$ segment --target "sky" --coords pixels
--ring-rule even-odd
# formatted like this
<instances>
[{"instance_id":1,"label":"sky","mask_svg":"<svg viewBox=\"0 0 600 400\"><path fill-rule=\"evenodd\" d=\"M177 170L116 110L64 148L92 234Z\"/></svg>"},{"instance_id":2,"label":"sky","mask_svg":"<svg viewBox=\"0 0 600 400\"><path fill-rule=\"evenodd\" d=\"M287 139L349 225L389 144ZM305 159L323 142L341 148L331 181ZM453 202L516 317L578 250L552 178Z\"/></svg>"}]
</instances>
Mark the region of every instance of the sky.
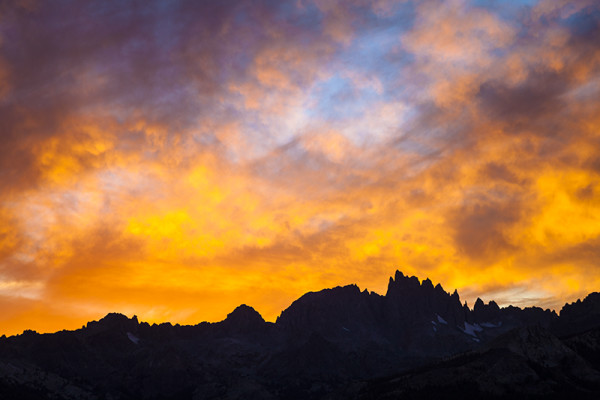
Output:
<instances>
[{"instance_id":1,"label":"sky","mask_svg":"<svg viewBox=\"0 0 600 400\"><path fill-rule=\"evenodd\" d=\"M506 304L557 309L600 288L600 3L595 0L445 0L143 1L7 0L0 4L0 334L17 334L28 328L43 332L77 328L112 311L149 321L188 324L221 320L239 304L250 304L270 322L303 293L352 283L383 295L395 270L437 282L472 305L477 297Z\"/></svg>"}]
</instances>

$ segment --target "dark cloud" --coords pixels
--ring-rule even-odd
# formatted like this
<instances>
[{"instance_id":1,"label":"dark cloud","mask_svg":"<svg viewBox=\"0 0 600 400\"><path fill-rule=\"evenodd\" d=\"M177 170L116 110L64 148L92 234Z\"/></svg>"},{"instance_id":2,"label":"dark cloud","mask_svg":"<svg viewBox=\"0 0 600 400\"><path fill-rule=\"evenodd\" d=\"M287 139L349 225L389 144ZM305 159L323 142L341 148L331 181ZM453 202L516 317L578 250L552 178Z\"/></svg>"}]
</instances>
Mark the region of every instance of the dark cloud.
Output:
<instances>
[{"instance_id":1,"label":"dark cloud","mask_svg":"<svg viewBox=\"0 0 600 400\"><path fill-rule=\"evenodd\" d=\"M595 275L596 270L600 268L597 261L600 257L600 237L594 237L571 246L567 246L559 249L555 249L543 257L543 260L548 263L576 263L585 267L587 271L590 275Z\"/></svg>"},{"instance_id":2,"label":"dark cloud","mask_svg":"<svg viewBox=\"0 0 600 400\"><path fill-rule=\"evenodd\" d=\"M94 115L93 125L101 119L112 122L110 126L118 141L126 142L132 125L141 120L148 126L160 126L169 135L181 135L196 127L200 117L231 113L223 103L223 95L231 89L230 85L247 80L252 71L255 54L279 44L290 49L307 49L306 53L298 52L300 58L310 55L310 48L317 44L323 48L328 40L316 39L319 33L306 29L305 22L282 18L281 11L268 2L250 4L239 1L209 2L132 2L125 4L98 2L77 2L63 1L52 4L40 2L33 8L22 8L16 3L5 7L2 15L0 56L10 83L0 109L0 164L3 192L37 184L41 174L36 163L35 145L54 137L62 141L78 139L65 138L64 133L72 130L77 123L85 123ZM307 84L299 76L297 84ZM89 167L83 159L81 169ZM143 148L147 143L139 142L138 146Z\"/></svg>"},{"instance_id":3,"label":"dark cloud","mask_svg":"<svg viewBox=\"0 0 600 400\"><path fill-rule=\"evenodd\" d=\"M463 252L469 257L476 259L483 259L487 257L499 258L502 253L515 249L516 246L505 233L510 226L518 222L522 211L519 203L515 201L501 202L483 198L484 199L473 199L452 213L450 224L455 230L454 239L459 250Z\"/></svg>"},{"instance_id":4,"label":"dark cloud","mask_svg":"<svg viewBox=\"0 0 600 400\"><path fill-rule=\"evenodd\" d=\"M513 126L517 129L516 133L529 127L528 125L537 121L549 115L555 115L565 107L561 96L571 87L561 74L551 73L537 73L523 84L513 87L500 82L486 82L481 86L478 96L483 106L484 111L492 115L497 119ZM544 130L539 133L545 133L548 131Z\"/></svg>"},{"instance_id":5,"label":"dark cloud","mask_svg":"<svg viewBox=\"0 0 600 400\"><path fill-rule=\"evenodd\" d=\"M516 174L512 171L504 164L499 163L495 162L488 162L482 169L482 175L487 179L494 181L503 181L509 183L515 184L520 182L520 180Z\"/></svg>"},{"instance_id":6,"label":"dark cloud","mask_svg":"<svg viewBox=\"0 0 600 400\"><path fill-rule=\"evenodd\" d=\"M598 174L600 174L600 157L597 157L593 156L584 161L583 166L588 169L592 170Z\"/></svg>"}]
</instances>

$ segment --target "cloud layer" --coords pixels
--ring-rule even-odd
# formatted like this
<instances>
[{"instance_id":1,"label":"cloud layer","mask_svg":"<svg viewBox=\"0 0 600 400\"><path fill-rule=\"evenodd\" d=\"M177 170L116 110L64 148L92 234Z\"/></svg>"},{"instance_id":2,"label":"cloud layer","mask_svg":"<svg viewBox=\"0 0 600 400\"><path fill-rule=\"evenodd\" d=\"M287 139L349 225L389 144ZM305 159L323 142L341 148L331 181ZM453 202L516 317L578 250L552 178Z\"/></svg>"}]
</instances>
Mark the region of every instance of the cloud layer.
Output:
<instances>
[{"instance_id":1,"label":"cloud layer","mask_svg":"<svg viewBox=\"0 0 600 400\"><path fill-rule=\"evenodd\" d=\"M440 282L448 289L456 288L470 304L478 296L505 304L559 306L600 288L600 7L596 1L365 1L337 1L82 2L9 1L0 7L0 306L3 333L13 334L29 328L45 331L77 327L112 310L137 315L144 320L189 323L221 319L240 303L252 304L269 320L305 291L352 283L381 293L395 268Z\"/></svg>"}]
</instances>

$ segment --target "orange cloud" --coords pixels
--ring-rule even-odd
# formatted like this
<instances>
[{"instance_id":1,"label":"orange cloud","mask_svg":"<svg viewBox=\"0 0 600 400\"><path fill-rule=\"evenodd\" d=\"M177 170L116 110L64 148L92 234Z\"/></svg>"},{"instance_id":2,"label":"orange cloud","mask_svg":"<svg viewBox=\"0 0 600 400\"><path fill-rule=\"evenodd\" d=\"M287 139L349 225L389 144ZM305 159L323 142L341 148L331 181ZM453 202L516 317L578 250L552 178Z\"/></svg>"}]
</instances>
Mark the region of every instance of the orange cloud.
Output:
<instances>
[{"instance_id":1,"label":"orange cloud","mask_svg":"<svg viewBox=\"0 0 600 400\"><path fill-rule=\"evenodd\" d=\"M12 334L30 328L45 331L75 327L113 310L137 315L143 320L188 323L219 320L240 303L251 304L269 320L306 291L352 283L383 293L389 276L395 269L441 282L448 291L456 288L471 305L476 296L524 305L538 304L555 308L598 288L600 165L598 155L598 25L582 23L576 30L564 18L595 19L590 2L543 2L510 21L498 9L477 7L466 1L418 3L414 11L396 20L400 7L389 2L356 2L343 9L331 2L303 2L288 8L189 5L132 16L105 22L116 26L108 33L100 26L65 25L71 39L64 41L52 22L65 15L41 5L39 10L7 12L7 26L30 26L27 36L14 29L14 44L3 42L1 59L11 83L1 106L0 190L0 305L3 333ZM94 11L83 7L71 21L89 21ZM365 50L362 35L375 43ZM182 22L176 28L160 16Z\"/></svg>"},{"instance_id":2,"label":"orange cloud","mask_svg":"<svg viewBox=\"0 0 600 400\"><path fill-rule=\"evenodd\" d=\"M417 68L420 74L426 75L430 81L428 85L431 96L436 103L443 107L462 105L475 95L483 79L478 73L484 68L491 68L494 60L493 52L505 48L515 40L514 28L489 12L480 8L470 6L468 1L461 0L446 2L423 2L419 7L415 28L402 39L403 47L418 58Z\"/></svg>"}]
</instances>

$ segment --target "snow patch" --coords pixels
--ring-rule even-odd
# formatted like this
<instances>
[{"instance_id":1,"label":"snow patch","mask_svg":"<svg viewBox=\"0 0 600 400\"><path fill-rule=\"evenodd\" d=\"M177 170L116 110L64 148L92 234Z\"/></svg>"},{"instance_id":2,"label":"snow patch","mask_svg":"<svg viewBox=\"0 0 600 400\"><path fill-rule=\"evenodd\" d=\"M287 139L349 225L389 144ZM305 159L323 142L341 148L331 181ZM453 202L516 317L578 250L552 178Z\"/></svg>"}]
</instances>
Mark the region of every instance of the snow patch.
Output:
<instances>
[{"instance_id":1,"label":"snow patch","mask_svg":"<svg viewBox=\"0 0 600 400\"><path fill-rule=\"evenodd\" d=\"M473 337L472 340L479 343L480 341L480 339Z\"/></svg>"},{"instance_id":2,"label":"snow patch","mask_svg":"<svg viewBox=\"0 0 600 400\"><path fill-rule=\"evenodd\" d=\"M496 328L501 326L502 324L501 320L500 322L497 323L497 324L486 322L479 324L483 327L488 328Z\"/></svg>"},{"instance_id":3,"label":"snow patch","mask_svg":"<svg viewBox=\"0 0 600 400\"><path fill-rule=\"evenodd\" d=\"M432 327L434 332L437 332L437 328L438 327L434 326Z\"/></svg>"},{"instance_id":4,"label":"snow patch","mask_svg":"<svg viewBox=\"0 0 600 400\"><path fill-rule=\"evenodd\" d=\"M483 328L478 324L470 324L466 322L464 324L464 329L462 329L463 332L471 336L476 336L476 332L484 331L483 330Z\"/></svg>"},{"instance_id":5,"label":"snow patch","mask_svg":"<svg viewBox=\"0 0 600 400\"><path fill-rule=\"evenodd\" d=\"M348 332L350 332L350 330L348 328L344 327L342 327L342 329Z\"/></svg>"},{"instance_id":6,"label":"snow patch","mask_svg":"<svg viewBox=\"0 0 600 400\"><path fill-rule=\"evenodd\" d=\"M437 316L438 321L442 324L446 325L448 324L446 320L440 316L436 314Z\"/></svg>"},{"instance_id":7,"label":"snow patch","mask_svg":"<svg viewBox=\"0 0 600 400\"><path fill-rule=\"evenodd\" d=\"M133 343L137 345L138 344L140 339L131 333L129 332L127 332L127 336Z\"/></svg>"}]
</instances>

